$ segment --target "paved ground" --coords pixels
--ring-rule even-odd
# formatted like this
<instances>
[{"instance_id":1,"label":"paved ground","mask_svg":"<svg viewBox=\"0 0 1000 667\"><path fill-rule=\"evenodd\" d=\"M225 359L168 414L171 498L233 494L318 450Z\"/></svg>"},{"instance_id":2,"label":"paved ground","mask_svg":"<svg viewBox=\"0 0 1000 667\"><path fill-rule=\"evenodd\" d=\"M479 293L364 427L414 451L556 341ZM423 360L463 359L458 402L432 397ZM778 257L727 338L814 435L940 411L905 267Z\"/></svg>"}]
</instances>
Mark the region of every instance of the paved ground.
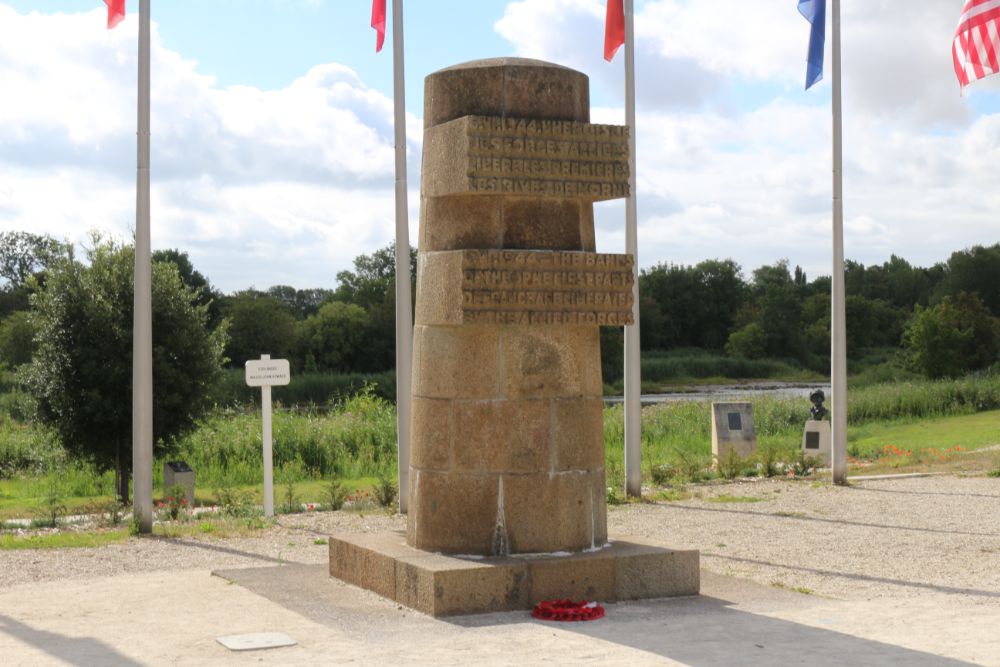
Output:
<instances>
[{"instance_id":1,"label":"paved ground","mask_svg":"<svg viewBox=\"0 0 1000 667\"><path fill-rule=\"evenodd\" d=\"M684 503L612 509L608 520L612 530L672 534L681 546L715 551L704 559L701 597L607 605L607 619L586 624L543 624L519 612L434 620L329 578L321 562L325 547L313 544L315 525L299 547L292 547L293 528L265 548L283 549L281 558L249 542L169 543L144 541L79 556L92 569L62 577L56 566L64 557L38 552L0 552L0 577L13 566L49 576L0 586L0 665L99 665L358 664L513 665L517 664L860 665L1000 665L1000 482L984 478L865 482L869 488L833 489L781 483L712 489ZM299 642L295 647L234 654L215 642L218 636L264 631L284 632ZM190 561L177 560L167 570L148 560L144 572L135 551L147 556L191 552ZM775 497L758 503L710 503L710 496L722 494ZM941 571L949 552L980 575ZM854 516L872 502L882 503L881 520ZM335 521L348 527L355 518L330 515L295 521ZM400 518L381 517L378 529L400 523ZM215 577L205 559L227 569ZM106 569L121 555L121 574ZM884 546L898 542L904 546L887 554ZM813 595L794 592L791 586L813 589ZM906 498L905 507L884 504ZM837 553L837 543L856 554ZM736 526L757 536L749 541Z\"/></svg>"}]
</instances>

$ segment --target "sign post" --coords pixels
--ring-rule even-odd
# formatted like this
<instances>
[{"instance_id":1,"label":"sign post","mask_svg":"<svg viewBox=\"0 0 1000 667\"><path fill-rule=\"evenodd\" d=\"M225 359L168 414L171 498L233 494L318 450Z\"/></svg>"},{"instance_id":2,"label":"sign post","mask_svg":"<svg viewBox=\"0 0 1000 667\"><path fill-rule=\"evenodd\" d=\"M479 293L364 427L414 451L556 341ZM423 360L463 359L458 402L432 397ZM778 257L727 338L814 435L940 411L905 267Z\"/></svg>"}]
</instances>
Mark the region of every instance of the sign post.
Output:
<instances>
[{"instance_id":1,"label":"sign post","mask_svg":"<svg viewBox=\"0 0 1000 667\"><path fill-rule=\"evenodd\" d=\"M245 363L247 385L261 387L262 395L262 427L264 482L264 511L266 517L274 517L274 512L272 433L272 415L271 386L289 385L290 379L289 361L282 359L271 360L269 355L263 354L260 360L250 360Z\"/></svg>"}]
</instances>

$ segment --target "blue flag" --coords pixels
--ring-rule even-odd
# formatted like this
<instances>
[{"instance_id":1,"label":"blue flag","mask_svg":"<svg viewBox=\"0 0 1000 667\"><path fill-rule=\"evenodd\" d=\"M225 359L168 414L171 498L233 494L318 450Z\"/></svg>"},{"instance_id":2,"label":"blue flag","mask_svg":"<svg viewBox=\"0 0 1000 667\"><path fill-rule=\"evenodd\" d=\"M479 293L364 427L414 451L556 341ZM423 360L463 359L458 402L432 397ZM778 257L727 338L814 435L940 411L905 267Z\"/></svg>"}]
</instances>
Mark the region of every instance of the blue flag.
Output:
<instances>
[{"instance_id":1,"label":"blue flag","mask_svg":"<svg viewBox=\"0 0 1000 667\"><path fill-rule=\"evenodd\" d=\"M807 61L807 71L805 88L808 90L813 84L822 79L823 73L825 34L826 0L798 0L798 9L804 18L811 23L811 29Z\"/></svg>"}]
</instances>

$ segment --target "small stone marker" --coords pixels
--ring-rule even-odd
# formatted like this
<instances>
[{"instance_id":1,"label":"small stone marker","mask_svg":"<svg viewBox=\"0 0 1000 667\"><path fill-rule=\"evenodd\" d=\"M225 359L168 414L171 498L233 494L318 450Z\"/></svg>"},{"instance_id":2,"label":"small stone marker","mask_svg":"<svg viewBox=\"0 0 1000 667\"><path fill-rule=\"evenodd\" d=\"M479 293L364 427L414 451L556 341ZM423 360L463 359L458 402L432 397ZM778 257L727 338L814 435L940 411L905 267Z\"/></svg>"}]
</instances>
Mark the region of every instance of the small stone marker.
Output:
<instances>
[{"instance_id":1,"label":"small stone marker","mask_svg":"<svg viewBox=\"0 0 1000 667\"><path fill-rule=\"evenodd\" d=\"M284 633L274 632L262 632L237 635L229 635L216 638L218 642L231 651L242 651L266 649L294 646L297 642Z\"/></svg>"},{"instance_id":2,"label":"small stone marker","mask_svg":"<svg viewBox=\"0 0 1000 667\"><path fill-rule=\"evenodd\" d=\"M163 487L165 492L168 487L178 485L184 487L188 507L194 508L195 473L185 461L171 461L164 464L163 473Z\"/></svg>"},{"instance_id":3,"label":"small stone marker","mask_svg":"<svg viewBox=\"0 0 1000 667\"><path fill-rule=\"evenodd\" d=\"M724 458L730 449L734 449L739 456L745 458L753 454L756 448L756 437L753 416L752 404L748 402L712 402L712 452L714 460L718 461Z\"/></svg>"},{"instance_id":4,"label":"small stone marker","mask_svg":"<svg viewBox=\"0 0 1000 667\"><path fill-rule=\"evenodd\" d=\"M273 518L274 512L272 436L272 420L271 385L288 385L290 381L289 361L282 359L270 359L270 355L265 354L258 360L248 360L245 365L247 386L261 386L262 396L262 429L264 480L264 502L265 516Z\"/></svg>"},{"instance_id":5,"label":"small stone marker","mask_svg":"<svg viewBox=\"0 0 1000 667\"><path fill-rule=\"evenodd\" d=\"M805 426L802 443L802 450L805 455L819 458L826 467L830 466L832 458L830 421L807 420Z\"/></svg>"}]
</instances>

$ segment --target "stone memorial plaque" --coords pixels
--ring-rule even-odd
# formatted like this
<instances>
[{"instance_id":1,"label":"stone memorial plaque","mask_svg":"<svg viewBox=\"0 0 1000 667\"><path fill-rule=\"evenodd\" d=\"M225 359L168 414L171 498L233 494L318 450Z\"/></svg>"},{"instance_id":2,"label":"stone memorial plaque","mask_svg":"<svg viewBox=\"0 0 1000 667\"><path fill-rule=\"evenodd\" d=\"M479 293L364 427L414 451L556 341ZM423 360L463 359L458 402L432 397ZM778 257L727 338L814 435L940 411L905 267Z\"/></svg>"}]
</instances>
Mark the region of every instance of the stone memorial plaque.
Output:
<instances>
[{"instance_id":1,"label":"stone memorial plaque","mask_svg":"<svg viewBox=\"0 0 1000 667\"><path fill-rule=\"evenodd\" d=\"M830 466L832 458L831 437L831 422L819 420L808 420L805 425L801 447L804 454L818 458L824 466Z\"/></svg>"},{"instance_id":2,"label":"stone memorial plaque","mask_svg":"<svg viewBox=\"0 0 1000 667\"><path fill-rule=\"evenodd\" d=\"M563 325L618 326L632 324L633 278L631 256L575 251L507 250L457 250L423 254L420 258L421 285L434 291L434 299L418 298L416 324Z\"/></svg>"},{"instance_id":3,"label":"stone memorial plaque","mask_svg":"<svg viewBox=\"0 0 1000 667\"><path fill-rule=\"evenodd\" d=\"M805 449L810 450L818 450L820 447L820 433L817 431L807 431L805 434Z\"/></svg>"},{"instance_id":4,"label":"stone memorial plaque","mask_svg":"<svg viewBox=\"0 0 1000 667\"><path fill-rule=\"evenodd\" d=\"M738 402L732 403L712 402L712 448L713 458L717 461L725 457L730 449L735 449L737 454L742 457L749 457L756 449L756 439L752 404L748 402Z\"/></svg>"},{"instance_id":5,"label":"stone memorial plaque","mask_svg":"<svg viewBox=\"0 0 1000 667\"><path fill-rule=\"evenodd\" d=\"M284 633L274 632L261 632L238 635L218 636L217 641L231 651L242 651L266 649L294 646L297 642Z\"/></svg>"},{"instance_id":6,"label":"stone memorial plaque","mask_svg":"<svg viewBox=\"0 0 1000 667\"><path fill-rule=\"evenodd\" d=\"M742 424L741 417L739 412L729 412L728 415L728 425L730 431L742 431Z\"/></svg>"},{"instance_id":7,"label":"stone memorial plaque","mask_svg":"<svg viewBox=\"0 0 1000 667\"><path fill-rule=\"evenodd\" d=\"M594 124L579 121L476 116L469 115L426 129L422 187L422 195L429 197L460 194L503 194L537 197L574 198L596 201L628 197L628 127Z\"/></svg>"}]
</instances>

